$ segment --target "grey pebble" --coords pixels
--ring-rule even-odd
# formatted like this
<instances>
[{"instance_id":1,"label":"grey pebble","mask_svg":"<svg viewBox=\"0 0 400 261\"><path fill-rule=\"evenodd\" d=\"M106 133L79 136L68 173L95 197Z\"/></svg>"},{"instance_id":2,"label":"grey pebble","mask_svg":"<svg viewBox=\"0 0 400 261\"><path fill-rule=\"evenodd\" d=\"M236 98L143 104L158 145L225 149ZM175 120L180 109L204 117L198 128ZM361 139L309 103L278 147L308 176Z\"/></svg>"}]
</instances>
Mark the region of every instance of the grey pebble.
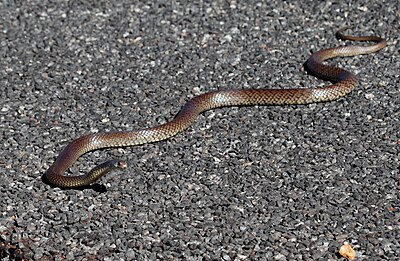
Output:
<instances>
[{"instance_id":1,"label":"grey pebble","mask_svg":"<svg viewBox=\"0 0 400 261\"><path fill-rule=\"evenodd\" d=\"M354 3L266 1L211 1L205 2L171 1L58 1L35 1L3 1L0 5L1 28L0 33L0 240L20 251L26 260L200 260L336 260L338 247L345 242L356 245L365 260L400 260L398 224L399 216L399 100L398 1L359 1L355 7ZM354 92L334 102L296 106L266 106L223 108L204 113L188 130L166 141L130 148L102 150L86 154L73 165L71 173L81 173L109 158L122 158L129 163L128 169L108 174L92 187L81 190L58 189L44 183L40 178L64 146L79 136L98 131L141 129L166 122L176 115L185 101L198 94L220 89L313 87L330 84L305 73L303 64L311 53L324 48L346 44L334 38L334 32L346 24L357 26L348 33L359 35L377 34L388 39L389 46L376 54L336 59L327 62L357 73L360 83ZM8 251L1 258L11 258Z\"/></svg>"}]
</instances>

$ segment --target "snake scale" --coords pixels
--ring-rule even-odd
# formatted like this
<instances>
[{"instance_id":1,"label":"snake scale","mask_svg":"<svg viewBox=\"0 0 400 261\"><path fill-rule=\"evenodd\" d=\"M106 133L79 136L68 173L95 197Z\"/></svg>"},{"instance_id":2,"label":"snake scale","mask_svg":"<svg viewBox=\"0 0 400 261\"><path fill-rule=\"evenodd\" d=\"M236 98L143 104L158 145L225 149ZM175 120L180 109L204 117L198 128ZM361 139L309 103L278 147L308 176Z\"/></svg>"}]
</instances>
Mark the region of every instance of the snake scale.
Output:
<instances>
[{"instance_id":1,"label":"snake scale","mask_svg":"<svg viewBox=\"0 0 400 261\"><path fill-rule=\"evenodd\" d=\"M322 64L325 60L336 57L361 55L376 52L386 46L386 41L382 38L375 36L363 36L359 37L346 35L342 32L348 28L343 28L336 33L337 39L357 41L371 41L376 43L369 46L344 46L325 49L313 53L306 63L307 70L317 77L333 82L333 84L326 87L316 88L274 89L250 89L214 91L197 96L188 101L174 119L164 124L142 130L134 131L107 132L87 135L77 138L67 145L47 171L45 175L49 182L56 186L63 187L79 187L91 184L113 169L123 169L127 167L127 162L117 159L109 160L97 166L85 174L76 176L63 175L76 161L79 157L87 152L103 148L132 146L159 141L169 138L186 129L193 124L202 112L215 108L232 106L305 104L330 101L340 98L351 92L357 86L357 80L352 73L343 69Z\"/></svg>"}]
</instances>

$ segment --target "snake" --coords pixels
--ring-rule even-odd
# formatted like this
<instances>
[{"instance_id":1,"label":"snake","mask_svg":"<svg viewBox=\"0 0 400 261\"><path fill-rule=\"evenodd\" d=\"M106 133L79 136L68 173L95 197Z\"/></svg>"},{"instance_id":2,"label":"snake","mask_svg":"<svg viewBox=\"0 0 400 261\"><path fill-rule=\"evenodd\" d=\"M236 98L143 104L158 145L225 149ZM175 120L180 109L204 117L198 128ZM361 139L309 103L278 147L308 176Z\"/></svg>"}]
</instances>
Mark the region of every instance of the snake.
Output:
<instances>
[{"instance_id":1,"label":"snake","mask_svg":"<svg viewBox=\"0 0 400 261\"><path fill-rule=\"evenodd\" d=\"M324 49L314 52L305 63L307 71L318 78L329 81L333 84L324 87L281 89L244 89L211 91L194 97L187 102L173 120L157 126L140 130L103 132L81 136L71 142L63 149L54 162L46 171L45 176L50 183L57 187L72 188L87 186L92 184L111 171L118 169L126 169L128 165L126 161L119 159L111 159L95 167L91 170L81 175L75 175L65 174L78 158L87 152L104 148L126 147L156 142L167 139L183 131L193 124L202 112L221 107L267 105L299 105L332 101L340 98L348 94L355 89L357 82L355 75L344 69L323 64L325 60L337 57L351 56L374 53L387 46L385 39L375 36L356 36L346 35L342 33L350 27L346 27L336 31L336 38L340 40L361 41L372 41L374 45L362 46L355 45L347 46L341 46Z\"/></svg>"}]
</instances>

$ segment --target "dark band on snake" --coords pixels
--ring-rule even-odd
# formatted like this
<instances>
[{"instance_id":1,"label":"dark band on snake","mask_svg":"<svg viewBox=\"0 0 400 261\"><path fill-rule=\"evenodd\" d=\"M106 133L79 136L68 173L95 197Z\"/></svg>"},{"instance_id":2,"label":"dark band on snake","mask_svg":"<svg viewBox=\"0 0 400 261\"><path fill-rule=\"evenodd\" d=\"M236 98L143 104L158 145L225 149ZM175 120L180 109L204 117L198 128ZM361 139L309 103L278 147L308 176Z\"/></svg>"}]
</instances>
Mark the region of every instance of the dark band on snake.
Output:
<instances>
[{"instance_id":1,"label":"dark band on snake","mask_svg":"<svg viewBox=\"0 0 400 261\"><path fill-rule=\"evenodd\" d=\"M162 125L142 130L134 131L109 132L86 135L74 140L61 152L56 160L49 168L46 173L47 179L53 184L60 187L79 187L91 184L113 169L123 169L127 167L127 162L120 160L111 160L104 162L85 174L76 176L67 176L63 174L76 162L79 157L87 152L103 148L133 146L167 139L186 129L191 126L202 112L219 107L223 107L247 105L275 105L304 104L331 101L344 96L353 91L357 84L355 76L350 72L343 69L322 64L325 60L336 57L352 56L376 52L386 46L386 41L379 37L371 36L356 37L342 34L346 27L336 33L337 39L356 41L373 41L375 45L365 46L346 46L324 49L313 53L306 63L308 71L319 78L331 81L334 83L326 87L317 88L273 89L249 89L216 91L203 94L193 98L187 102L179 113L173 120Z\"/></svg>"}]
</instances>

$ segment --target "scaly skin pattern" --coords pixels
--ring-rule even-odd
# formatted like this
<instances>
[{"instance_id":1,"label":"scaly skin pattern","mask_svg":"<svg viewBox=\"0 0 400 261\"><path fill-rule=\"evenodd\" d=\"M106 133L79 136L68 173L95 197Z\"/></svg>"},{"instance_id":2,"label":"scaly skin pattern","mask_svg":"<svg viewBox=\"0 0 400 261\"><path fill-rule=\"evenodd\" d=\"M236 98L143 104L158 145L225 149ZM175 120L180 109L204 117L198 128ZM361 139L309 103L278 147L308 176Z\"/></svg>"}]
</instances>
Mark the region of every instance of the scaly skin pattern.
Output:
<instances>
[{"instance_id":1,"label":"scaly skin pattern","mask_svg":"<svg viewBox=\"0 0 400 261\"><path fill-rule=\"evenodd\" d=\"M375 45L365 46L347 46L324 49L313 53L306 63L307 69L312 74L320 78L334 82L335 83L326 87L302 89L249 89L216 91L203 94L193 98L186 103L178 115L171 121L162 125L142 130L134 131L112 132L94 134L83 136L74 140L61 152L56 160L49 168L46 173L46 177L53 185L61 187L79 187L91 184L113 169L126 169L127 163L121 160L111 160L104 162L85 174L77 176L65 176L64 174L76 161L79 157L87 152L103 148L133 146L167 139L186 129L195 122L200 113L214 108L247 105L274 105L305 104L332 101L344 96L351 92L357 86L357 80L353 74L343 69L322 64L325 60L336 57L352 56L376 52L386 46L386 41L380 37L370 36L357 37L342 34L346 27L336 33L337 38L345 40L360 41L373 41Z\"/></svg>"}]
</instances>

